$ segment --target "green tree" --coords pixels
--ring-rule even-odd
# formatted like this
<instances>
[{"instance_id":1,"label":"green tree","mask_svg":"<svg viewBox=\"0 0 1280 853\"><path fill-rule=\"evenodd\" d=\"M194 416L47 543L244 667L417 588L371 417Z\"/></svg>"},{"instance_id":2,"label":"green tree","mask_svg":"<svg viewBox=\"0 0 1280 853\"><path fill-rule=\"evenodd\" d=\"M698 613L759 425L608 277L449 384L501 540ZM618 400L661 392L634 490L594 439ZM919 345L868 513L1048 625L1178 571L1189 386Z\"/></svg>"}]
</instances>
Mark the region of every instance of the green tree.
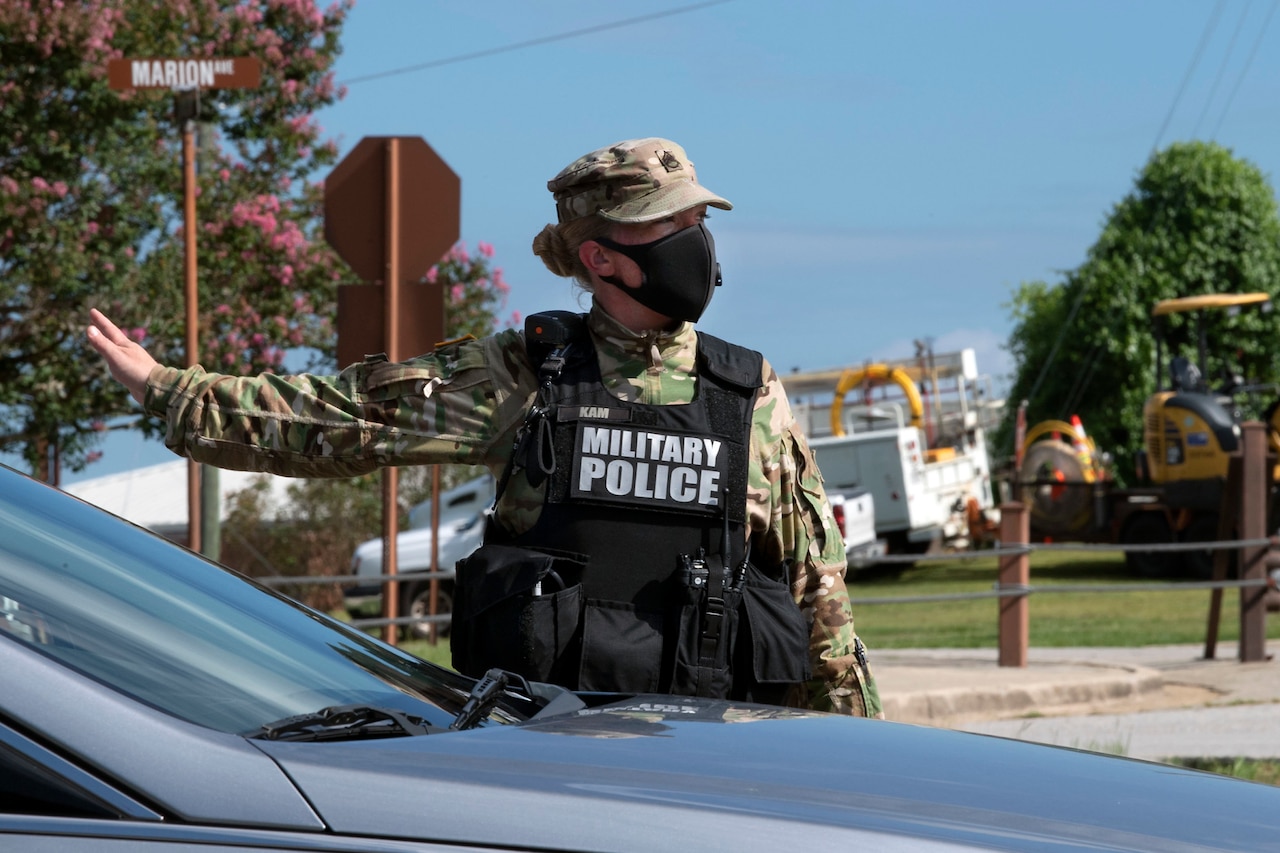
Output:
<instances>
[{"instance_id":1,"label":"green tree","mask_svg":"<svg viewBox=\"0 0 1280 853\"><path fill-rule=\"evenodd\" d=\"M100 307L165 362L185 361L181 129L174 117L174 93L160 90L112 91L106 78L109 60L125 57L257 57L262 64L262 85L256 89L205 90L199 96L199 340L201 361L235 373L278 368L288 347L313 347L331 353L334 281L351 277L319 236L321 192L310 176L335 160L336 150L310 116L339 97L331 77L340 31L351 0L341 0L321 12L313 0L83 0L55 4L39 0L10 0L0 5L0 309L0 450L22 453L37 471L49 445L58 448L62 461L76 471L91 460L105 423L131 422L136 409L83 341L88 307Z\"/></svg>"},{"instance_id":2,"label":"green tree","mask_svg":"<svg viewBox=\"0 0 1280 853\"><path fill-rule=\"evenodd\" d=\"M1280 292L1280 220L1272 187L1257 167L1213 142L1178 143L1153 155L1137 179L1134 190L1115 206L1083 264L1054 286L1041 281L1022 283L1008 304L1014 324L1008 345L1015 363L1015 378L1008 400L1028 402L1027 424L1078 414L1099 448L1114 455L1117 480L1129 483L1142 439L1142 407L1158 386L1167 387L1167 349L1158 376L1151 310L1159 300L1211 293ZM1217 343L1200 369L1213 386L1229 371L1260 382L1280 382L1275 315L1253 311L1232 316L1219 312L1204 316L1209 339ZM1195 326L1184 318L1174 318L1167 337L1173 351L1195 358ZM996 438L998 450L1012 451L1014 405ZM1246 403L1246 413L1257 417L1261 403Z\"/></svg>"}]
</instances>

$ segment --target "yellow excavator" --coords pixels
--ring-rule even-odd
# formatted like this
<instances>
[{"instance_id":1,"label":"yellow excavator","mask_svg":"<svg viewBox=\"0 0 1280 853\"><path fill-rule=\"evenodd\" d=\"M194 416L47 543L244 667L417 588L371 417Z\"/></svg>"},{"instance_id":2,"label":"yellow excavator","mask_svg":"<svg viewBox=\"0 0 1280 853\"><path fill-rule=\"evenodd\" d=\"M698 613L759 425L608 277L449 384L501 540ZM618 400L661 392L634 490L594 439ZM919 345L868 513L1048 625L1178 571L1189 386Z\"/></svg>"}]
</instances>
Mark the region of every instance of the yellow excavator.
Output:
<instances>
[{"instance_id":1,"label":"yellow excavator","mask_svg":"<svg viewBox=\"0 0 1280 853\"><path fill-rule=\"evenodd\" d=\"M1152 310L1156 336L1157 391L1145 402L1143 416L1143 446L1138 455L1138 485L1128 489L1115 488L1103 459L1078 423L1045 422L1030 430L1020 445L1018 475L1022 498L1029 506L1033 531L1040 539L1107 541L1130 545L1213 541L1219 538L1219 513L1231 455L1239 450L1241 418L1235 396L1248 390L1237 376L1213 390L1207 385L1196 362L1179 353L1169 359L1167 382L1164 376L1167 317L1187 313L1197 313L1198 361L1203 366L1209 353L1202 312L1218 310L1237 311L1247 306L1271 306L1268 293L1205 295L1160 301ZM1130 568L1142 576L1209 576L1212 551L1131 553L1126 554ZM1280 448L1280 405L1274 404L1268 412L1273 450Z\"/></svg>"}]
</instances>

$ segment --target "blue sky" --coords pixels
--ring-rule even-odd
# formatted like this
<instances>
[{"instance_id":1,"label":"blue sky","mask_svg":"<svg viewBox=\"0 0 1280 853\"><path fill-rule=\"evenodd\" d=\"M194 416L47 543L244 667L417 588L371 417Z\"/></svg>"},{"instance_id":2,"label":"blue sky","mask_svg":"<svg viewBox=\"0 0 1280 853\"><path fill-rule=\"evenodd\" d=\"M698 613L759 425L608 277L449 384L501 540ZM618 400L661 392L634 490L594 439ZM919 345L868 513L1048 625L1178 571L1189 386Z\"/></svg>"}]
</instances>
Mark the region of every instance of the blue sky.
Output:
<instances>
[{"instance_id":1,"label":"blue sky","mask_svg":"<svg viewBox=\"0 0 1280 853\"><path fill-rule=\"evenodd\" d=\"M914 354L913 340L931 338L937 351L975 347L980 369L998 376L1010 368L1001 347L1011 326L1006 303L1020 282L1060 279L1060 272L1078 265L1155 147L1190 138L1215 139L1274 179L1280 160L1280 20L1270 19L1279 0L1044 0L883 0L727 0L713 4L672 0L641 6L562 0L359 0L346 25L336 78L349 86L346 100L317 116L344 153L367 135L422 136L462 179L462 240L490 242L512 288L508 309L522 312L578 306L575 288L548 273L528 249L535 233L555 215L545 182L576 156L621 139L653 135L674 139L687 149L703 183L736 205L711 217L725 281L699 327L764 352L780 371L821 368ZM165 460L164 450L114 438L103 461L69 480Z\"/></svg>"}]
</instances>

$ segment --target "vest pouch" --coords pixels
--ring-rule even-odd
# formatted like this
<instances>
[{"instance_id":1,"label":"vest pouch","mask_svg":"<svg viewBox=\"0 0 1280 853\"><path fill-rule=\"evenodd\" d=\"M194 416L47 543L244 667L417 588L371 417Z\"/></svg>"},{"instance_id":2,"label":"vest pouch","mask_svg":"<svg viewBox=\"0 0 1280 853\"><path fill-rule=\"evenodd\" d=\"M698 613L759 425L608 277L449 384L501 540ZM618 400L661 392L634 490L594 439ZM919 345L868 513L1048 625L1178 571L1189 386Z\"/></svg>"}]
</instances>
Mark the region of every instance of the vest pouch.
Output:
<instances>
[{"instance_id":1,"label":"vest pouch","mask_svg":"<svg viewBox=\"0 0 1280 853\"><path fill-rule=\"evenodd\" d=\"M744 632L744 641L749 643L750 665L754 683L761 685L791 685L807 681L811 675L809 650L810 630L806 619L792 596L789 584L769 577L753 564L748 564L743 595L747 628Z\"/></svg>"},{"instance_id":2,"label":"vest pouch","mask_svg":"<svg viewBox=\"0 0 1280 853\"><path fill-rule=\"evenodd\" d=\"M667 692L660 687L660 668L663 646L663 617L659 614L644 613L630 603L588 598L583 617L582 649L579 682L579 689L639 693Z\"/></svg>"},{"instance_id":3,"label":"vest pouch","mask_svg":"<svg viewBox=\"0 0 1280 853\"><path fill-rule=\"evenodd\" d=\"M734 589L723 589L721 606L709 604L706 589L685 587L684 601L677 614L678 627L670 692L676 694L730 699L730 690L733 685L733 663L738 656L735 651L738 641L742 607L742 593ZM708 636L708 629L714 632L713 620L718 618L719 624L718 641Z\"/></svg>"},{"instance_id":4,"label":"vest pouch","mask_svg":"<svg viewBox=\"0 0 1280 853\"><path fill-rule=\"evenodd\" d=\"M452 662L457 671L477 678L495 666L534 680L573 686L579 651L582 602L580 581L585 557L496 544L485 544L458 563L451 633Z\"/></svg>"}]
</instances>

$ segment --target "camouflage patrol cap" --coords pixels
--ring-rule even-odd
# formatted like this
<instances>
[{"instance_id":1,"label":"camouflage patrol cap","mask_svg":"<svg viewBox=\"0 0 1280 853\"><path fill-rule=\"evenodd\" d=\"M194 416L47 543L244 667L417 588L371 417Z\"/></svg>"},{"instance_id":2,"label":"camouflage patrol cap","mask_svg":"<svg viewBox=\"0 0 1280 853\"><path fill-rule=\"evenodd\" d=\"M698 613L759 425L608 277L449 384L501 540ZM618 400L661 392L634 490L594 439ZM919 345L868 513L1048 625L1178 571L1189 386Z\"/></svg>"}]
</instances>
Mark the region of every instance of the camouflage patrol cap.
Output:
<instances>
[{"instance_id":1,"label":"camouflage patrol cap","mask_svg":"<svg viewBox=\"0 0 1280 853\"><path fill-rule=\"evenodd\" d=\"M660 138L646 138L619 142L586 155L573 162L548 183L548 189L554 194L559 222L563 223L593 214L619 223L642 223L658 220L700 204L705 204L726 210L732 209L731 203L701 186L683 148L672 141Z\"/></svg>"}]
</instances>

